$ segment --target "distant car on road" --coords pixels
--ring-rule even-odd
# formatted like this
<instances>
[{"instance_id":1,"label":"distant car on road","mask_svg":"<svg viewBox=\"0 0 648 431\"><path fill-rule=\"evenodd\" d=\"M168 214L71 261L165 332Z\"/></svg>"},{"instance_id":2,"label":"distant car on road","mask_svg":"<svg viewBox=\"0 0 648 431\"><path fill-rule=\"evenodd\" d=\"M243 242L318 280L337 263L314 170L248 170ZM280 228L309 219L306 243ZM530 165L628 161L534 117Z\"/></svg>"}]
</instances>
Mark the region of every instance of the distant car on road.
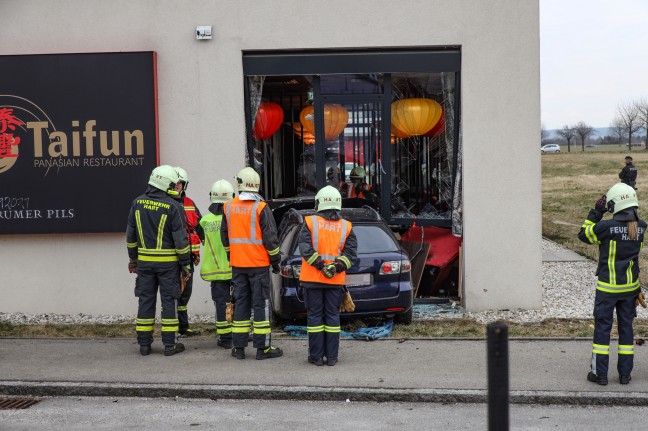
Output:
<instances>
[{"instance_id":1,"label":"distant car on road","mask_svg":"<svg viewBox=\"0 0 648 431\"><path fill-rule=\"evenodd\" d=\"M541 147L541 152L542 154L549 153L560 153L560 146L556 144L548 144Z\"/></svg>"}]
</instances>

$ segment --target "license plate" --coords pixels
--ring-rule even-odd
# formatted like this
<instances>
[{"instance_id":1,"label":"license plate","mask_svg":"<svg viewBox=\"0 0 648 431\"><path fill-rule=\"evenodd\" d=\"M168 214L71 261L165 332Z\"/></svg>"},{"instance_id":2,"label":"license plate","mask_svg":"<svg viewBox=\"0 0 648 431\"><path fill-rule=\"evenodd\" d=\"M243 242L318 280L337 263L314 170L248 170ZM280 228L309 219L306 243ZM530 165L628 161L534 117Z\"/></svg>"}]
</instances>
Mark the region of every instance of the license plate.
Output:
<instances>
[{"instance_id":1,"label":"license plate","mask_svg":"<svg viewBox=\"0 0 648 431\"><path fill-rule=\"evenodd\" d=\"M346 277L346 287L363 286L372 285L372 274L348 274Z\"/></svg>"}]
</instances>

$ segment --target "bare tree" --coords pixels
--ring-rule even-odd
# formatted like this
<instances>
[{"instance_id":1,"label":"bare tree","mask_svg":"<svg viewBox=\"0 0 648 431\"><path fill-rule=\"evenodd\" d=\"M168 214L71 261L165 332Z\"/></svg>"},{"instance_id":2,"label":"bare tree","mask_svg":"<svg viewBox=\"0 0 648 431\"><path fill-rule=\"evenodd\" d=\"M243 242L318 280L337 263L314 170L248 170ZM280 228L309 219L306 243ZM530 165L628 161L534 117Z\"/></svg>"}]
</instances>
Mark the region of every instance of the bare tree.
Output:
<instances>
[{"instance_id":1,"label":"bare tree","mask_svg":"<svg viewBox=\"0 0 648 431\"><path fill-rule=\"evenodd\" d=\"M632 136L642 128L642 122L637 107L632 103L625 103L618 106L615 121L618 119L624 131L624 135L628 137L628 149L632 151Z\"/></svg>"},{"instance_id":2,"label":"bare tree","mask_svg":"<svg viewBox=\"0 0 648 431\"><path fill-rule=\"evenodd\" d=\"M568 152L570 152L570 146L571 140L575 138L576 134L576 133L575 129L570 127L566 124L563 128L557 131L557 134L567 140Z\"/></svg>"},{"instance_id":3,"label":"bare tree","mask_svg":"<svg viewBox=\"0 0 648 431\"><path fill-rule=\"evenodd\" d=\"M581 142L582 150L584 153L585 144L587 137L593 133L594 129L581 120L580 122L575 125L573 129L574 129L575 133L581 138Z\"/></svg>"},{"instance_id":4,"label":"bare tree","mask_svg":"<svg viewBox=\"0 0 648 431\"><path fill-rule=\"evenodd\" d=\"M635 105L639 113L639 116L642 127L646 132L646 150L648 150L648 101L646 98L642 98L635 102Z\"/></svg>"},{"instance_id":5,"label":"bare tree","mask_svg":"<svg viewBox=\"0 0 648 431\"><path fill-rule=\"evenodd\" d=\"M611 128L618 143L620 147L621 146L623 137L625 133L624 131L623 124L620 119L616 118L615 118L611 124Z\"/></svg>"}]
</instances>

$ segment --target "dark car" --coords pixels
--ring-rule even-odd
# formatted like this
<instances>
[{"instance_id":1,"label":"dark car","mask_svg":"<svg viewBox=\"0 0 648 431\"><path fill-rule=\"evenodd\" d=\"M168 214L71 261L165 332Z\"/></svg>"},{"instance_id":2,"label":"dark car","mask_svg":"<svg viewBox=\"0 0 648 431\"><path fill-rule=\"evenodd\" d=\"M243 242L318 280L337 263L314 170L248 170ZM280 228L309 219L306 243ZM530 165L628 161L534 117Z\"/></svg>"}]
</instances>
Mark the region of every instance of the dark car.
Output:
<instances>
[{"instance_id":1,"label":"dark car","mask_svg":"<svg viewBox=\"0 0 648 431\"><path fill-rule=\"evenodd\" d=\"M355 263L347 272L346 283L356 306L354 313L342 313L341 318L358 317L395 317L397 322L410 324L412 320L413 292L410 275L411 265L407 254L400 246L389 227L374 209L367 206L360 208L342 208L341 213L342 217L351 222L358 242L358 257ZM299 285L299 277L302 261L297 241L305 217L315 214L315 209L290 209L283 213L279 227L279 235L282 258L280 274L273 274L271 292L272 317L276 323L306 319L306 311L303 299L303 290Z\"/></svg>"}]
</instances>

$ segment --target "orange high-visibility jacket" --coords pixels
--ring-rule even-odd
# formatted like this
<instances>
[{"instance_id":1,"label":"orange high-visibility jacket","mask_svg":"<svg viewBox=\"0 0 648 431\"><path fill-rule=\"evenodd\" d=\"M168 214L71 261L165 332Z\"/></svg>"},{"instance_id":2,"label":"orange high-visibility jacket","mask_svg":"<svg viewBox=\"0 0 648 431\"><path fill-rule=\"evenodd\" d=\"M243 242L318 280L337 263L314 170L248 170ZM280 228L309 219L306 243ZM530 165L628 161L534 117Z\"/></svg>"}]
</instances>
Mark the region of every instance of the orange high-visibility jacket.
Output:
<instances>
[{"instance_id":1,"label":"orange high-visibility jacket","mask_svg":"<svg viewBox=\"0 0 648 431\"><path fill-rule=\"evenodd\" d=\"M313 249L318 253L320 259L327 264L334 262L341 254L352 227L351 222L344 220L329 220L316 215L306 217L305 223L311 233ZM313 266L307 263L303 258L299 280L303 282L312 282L339 285L344 285L346 281L346 272L339 273L331 278L327 278L318 270Z\"/></svg>"},{"instance_id":2,"label":"orange high-visibility jacket","mask_svg":"<svg viewBox=\"0 0 648 431\"><path fill-rule=\"evenodd\" d=\"M270 265L270 261L268 252L263 244L262 232L259 221L260 215L267 203L260 201L244 201L237 197L224 204L224 212L226 217L229 242L230 261L230 265L234 267L261 267Z\"/></svg>"},{"instance_id":3,"label":"orange high-visibility jacket","mask_svg":"<svg viewBox=\"0 0 648 431\"><path fill-rule=\"evenodd\" d=\"M343 183L342 188L342 193L344 197L351 198L366 198L364 191L371 191L373 188L370 184L363 184L360 191L356 194L356 189L353 183Z\"/></svg>"}]
</instances>

